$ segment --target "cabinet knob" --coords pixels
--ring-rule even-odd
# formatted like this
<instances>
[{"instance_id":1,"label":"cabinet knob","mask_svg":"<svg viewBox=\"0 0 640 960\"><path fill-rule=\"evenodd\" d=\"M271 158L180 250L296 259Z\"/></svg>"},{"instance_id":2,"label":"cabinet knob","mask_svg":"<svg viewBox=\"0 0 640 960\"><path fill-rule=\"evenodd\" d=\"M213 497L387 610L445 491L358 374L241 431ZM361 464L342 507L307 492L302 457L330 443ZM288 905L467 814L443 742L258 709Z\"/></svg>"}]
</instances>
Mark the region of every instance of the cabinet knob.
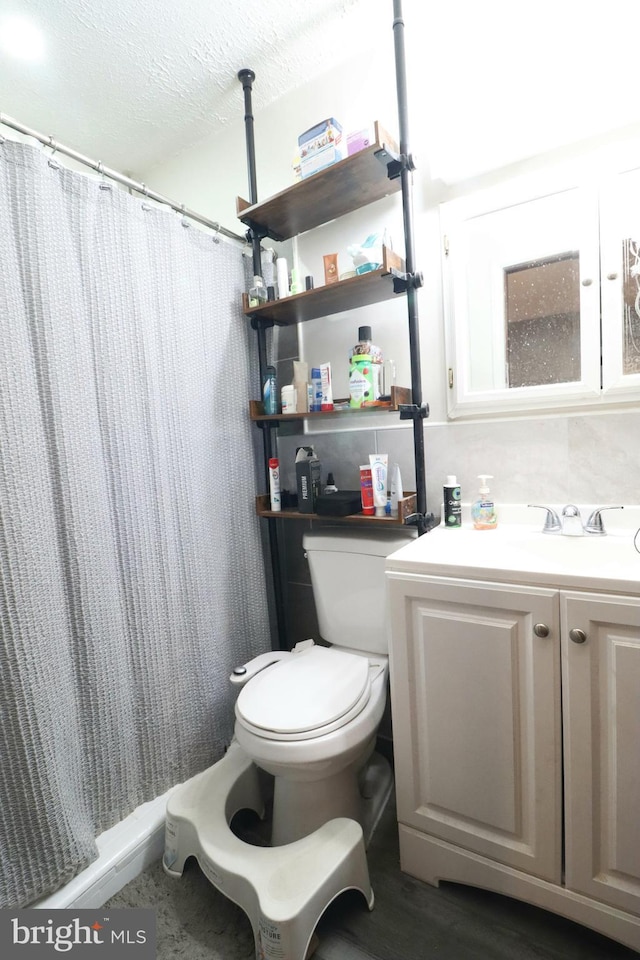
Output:
<instances>
[{"instance_id":1,"label":"cabinet knob","mask_svg":"<svg viewBox=\"0 0 640 960\"><path fill-rule=\"evenodd\" d=\"M586 287L592 285L593 281L593 279L588 277L583 279L582 278L581 284Z\"/></svg>"},{"instance_id":2,"label":"cabinet knob","mask_svg":"<svg viewBox=\"0 0 640 960\"><path fill-rule=\"evenodd\" d=\"M545 638L549 636L550 632L549 628L546 624L540 623L534 624L533 630L535 635L540 638Z\"/></svg>"},{"instance_id":3,"label":"cabinet knob","mask_svg":"<svg viewBox=\"0 0 640 960\"><path fill-rule=\"evenodd\" d=\"M571 640L575 643L581 644L585 642L587 638L586 633L582 629L574 628L569 631L569 636Z\"/></svg>"}]
</instances>

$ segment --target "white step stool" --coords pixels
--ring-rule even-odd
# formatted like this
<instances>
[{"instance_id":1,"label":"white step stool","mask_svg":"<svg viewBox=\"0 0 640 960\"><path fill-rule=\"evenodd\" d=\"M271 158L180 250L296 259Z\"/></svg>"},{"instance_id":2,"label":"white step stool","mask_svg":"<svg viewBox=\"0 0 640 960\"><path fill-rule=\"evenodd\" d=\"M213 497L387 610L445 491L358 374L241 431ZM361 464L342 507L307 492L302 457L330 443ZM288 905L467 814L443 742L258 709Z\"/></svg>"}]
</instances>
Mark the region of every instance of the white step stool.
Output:
<instances>
[{"instance_id":1,"label":"white step stool","mask_svg":"<svg viewBox=\"0 0 640 960\"><path fill-rule=\"evenodd\" d=\"M373 909L374 897L370 884L362 828L356 821L344 818L332 819L313 833L292 843L277 847L258 847L245 842L234 835L229 826L234 813L248 808L263 816L264 806L258 769L234 741L223 759L174 790L167 803L166 838L163 866L169 876L181 877L187 857L195 856L203 872L216 888L245 911L252 925L258 960L304 960L317 922L328 905L344 890L357 889L365 896L369 910Z\"/></svg>"}]
</instances>

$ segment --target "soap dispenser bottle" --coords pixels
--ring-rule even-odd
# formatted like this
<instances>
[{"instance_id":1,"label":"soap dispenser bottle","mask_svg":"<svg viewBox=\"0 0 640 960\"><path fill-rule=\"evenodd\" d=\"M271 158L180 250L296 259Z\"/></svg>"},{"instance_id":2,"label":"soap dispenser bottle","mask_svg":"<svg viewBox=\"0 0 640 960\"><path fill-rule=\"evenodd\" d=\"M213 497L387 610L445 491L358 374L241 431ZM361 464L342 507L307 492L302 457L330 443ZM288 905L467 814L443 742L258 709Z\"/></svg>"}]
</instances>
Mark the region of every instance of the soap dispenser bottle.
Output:
<instances>
[{"instance_id":1,"label":"soap dispenser bottle","mask_svg":"<svg viewBox=\"0 0 640 960\"><path fill-rule=\"evenodd\" d=\"M493 479L492 475L479 475L478 477L481 481L478 499L472 504L472 520L475 529L484 530L495 529L497 526L497 515L495 505L490 495L490 491L486 480Z\"/></svg>"}]
</instances>

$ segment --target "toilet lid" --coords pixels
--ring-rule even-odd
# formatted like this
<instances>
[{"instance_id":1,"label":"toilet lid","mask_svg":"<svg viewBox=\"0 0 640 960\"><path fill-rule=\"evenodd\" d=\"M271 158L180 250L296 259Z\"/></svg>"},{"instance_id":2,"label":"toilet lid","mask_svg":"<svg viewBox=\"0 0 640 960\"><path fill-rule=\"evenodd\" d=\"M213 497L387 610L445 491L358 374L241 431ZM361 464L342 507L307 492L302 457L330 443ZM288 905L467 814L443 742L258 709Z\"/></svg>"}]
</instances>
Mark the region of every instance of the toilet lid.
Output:
<instances>
[{"instance_id":1,"label":"toilet lid","mask_svg":"<svg viewBox=\"0 0 640 960\"><path fill-rule=\"evenodd\" d=\"M361 708L367 703L370 684L369 658L316 646L300 653L295 653L260 672L243 687L236 703L236 713L251 726L277 734L304 734L333 723L351 712L358 701L362 701Z\"/></svg>"}]
</instances>

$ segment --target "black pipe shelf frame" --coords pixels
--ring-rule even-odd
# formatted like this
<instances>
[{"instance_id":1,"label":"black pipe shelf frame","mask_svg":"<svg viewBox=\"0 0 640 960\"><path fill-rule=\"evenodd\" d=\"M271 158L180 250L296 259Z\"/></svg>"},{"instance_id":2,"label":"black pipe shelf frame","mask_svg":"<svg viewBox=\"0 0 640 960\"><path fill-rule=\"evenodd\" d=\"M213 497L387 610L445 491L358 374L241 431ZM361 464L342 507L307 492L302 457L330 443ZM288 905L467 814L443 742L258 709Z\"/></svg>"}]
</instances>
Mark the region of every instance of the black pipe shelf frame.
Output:
<instances>
[{"instance_id":1,"label":"black pipe shelf frame","mask_svg":"<svg viewBox=\"0 0 640 960\"><path fill-rule=\"evenodd\" d=\"M237 73L244 91L246 145L250 200L236 199L237 218L248 228L246 236L252 247L253 275L261 275L260 245L265 236L279 242L305 232L399 191L402 199L406 264L386 249L383 267L377 271L251 308L245 295L242 309L257 333L260 380L264 382L267 367L266 332L271 326L297 323L375 303L401 295L406 295L411 375L410 402L398 404L399 419L412 420L416 487L414 512L402 518L401 523L416 525L419 536L426 533L439 522L427 508L423 421L428 417L429 409L422 397L417 291L422 285L422 274L415 269L412 182L414 163L409 147L406 68L402 0L393 0L393 29L399 128L399 147L377 121L374 128L374 142L364 149L293 185L263 202L258 203L251 92L255 74L247 68ZM263 496L259 513L267 518L274 581L276 614L281 642L286 644L285 617L276 520L285 518L266 509ZM282 416L269 421L260 417L264 443L265 477L268 487L268 461L273 455L273 430ZM286 516L300 520L309 519L309 515L285 511ZM296 417L304 420L309 414Z\"/></svg>"}]
</instances>

